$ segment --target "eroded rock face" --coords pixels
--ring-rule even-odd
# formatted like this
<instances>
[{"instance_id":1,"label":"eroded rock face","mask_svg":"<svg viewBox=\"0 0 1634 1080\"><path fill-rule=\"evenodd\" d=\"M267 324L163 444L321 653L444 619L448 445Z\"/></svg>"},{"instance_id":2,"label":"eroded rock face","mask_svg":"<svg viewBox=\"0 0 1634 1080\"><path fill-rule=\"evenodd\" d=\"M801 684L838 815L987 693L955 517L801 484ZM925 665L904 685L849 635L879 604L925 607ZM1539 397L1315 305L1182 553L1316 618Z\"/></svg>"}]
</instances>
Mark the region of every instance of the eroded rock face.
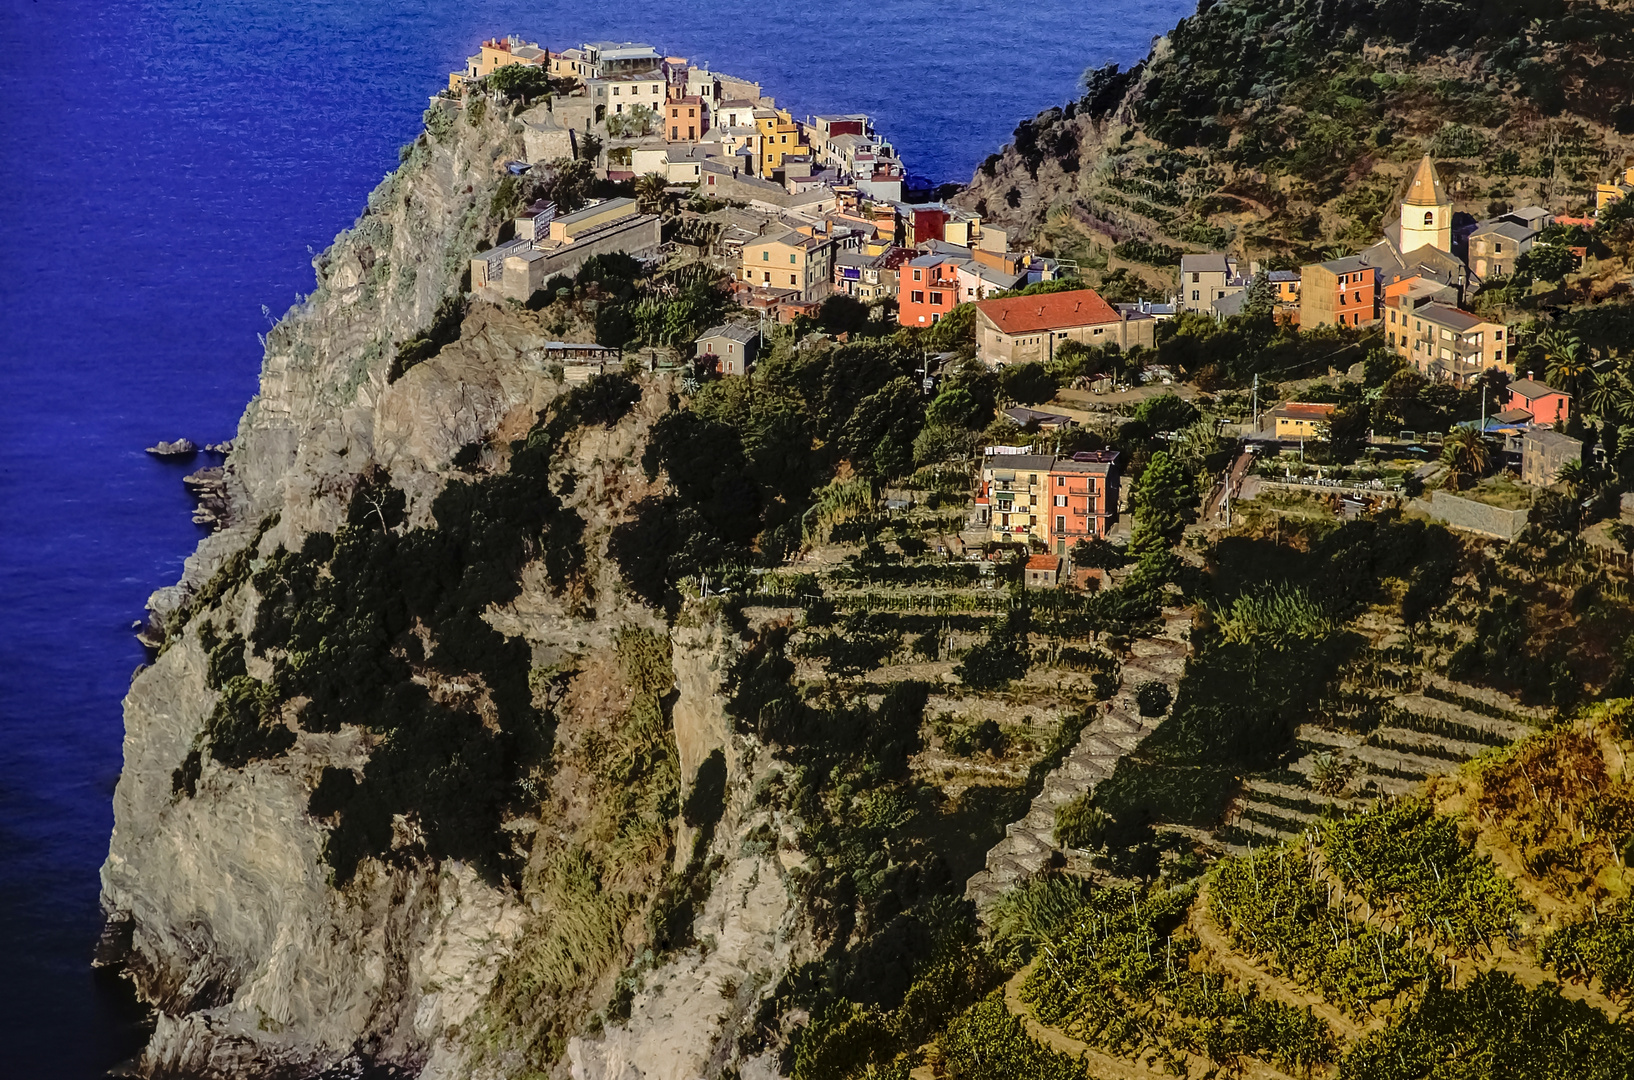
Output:
<instances>
[{"instance_id":1,"label":"eroded rock face","mask_svg":"<svg viewBox=\"0 0 1634 1080\"><path fill-rule=\"evenodd\" d=\"M330 735L301 731L288 753L232 769L197 754L190 782L181 773L217 704L201 628L252 625L258 599L251 584L206 590L217 571L248 548L250 565L316 530L335 530L362 474L382 468L408 496L410 525L431 525L430 503L452 476L505 468L505 451L566 388L543 360L542 343L557 337L532 312L478 305L468 314L459 340L390 382L388 375L397 344L421 331L463 270L518 132L501 116L477 128L458 118L376 190L360 222L316 262L320 288L269 335L259 395L247 410L219 481L233 524L201 541L178 583L153 595L154 626L171 635L154 664L137 674L125 703L124 769L114 798L115 826L102 878L109 947L158 1016L141 1068L150 1077L305 1077L385 1066L423 1077L503 1077L519 1070L516 1053L493 1052L494 993L506 961L553 919L549 897L530 884L495 886L459 862L365 860L350 883L335 889L323 853L327 830L307 809L324 767L362 769L371 750L369 733L348 724ZM727 860L695 924L700 946L652 966L625 1023L574 1038L557 1074L700 1076L717 1071L762 992L779 978L798 942L783 866L774 850L744 854L743 838L766 814L751 807L753 785L773 767L768 754L733 734L719 695L734 632L708 621L674 630L673 737L684 787L713 750L727 754L730 797L710 850ZM608 535L632 503L658 489L639 465L647 428L669 405L670 384L657 376L621 423L581 430L557 453L551 485L584 521L585 573L565 592L552 589L537 563L523 568L519 596L484 616L499 632L525 639L539 671L600 662L629 628L670 637L663 618L631 599L604 553ZM639 910L609 944L607 965L584 973L571 1001L577 1017L594 1015L645 944ZM506 825L521 850L558 851L585 842L568 822L523 817ZM676 821L657 865L685 865L694 834ZM597 719L593 702L557 701L564 725ZM486 446L477 465L455 470L452 458L474 441ZM270 663L250 655L250 675L270 678ZM583 737L563 729L557 745Z\"/></svg>"}]
</instances>

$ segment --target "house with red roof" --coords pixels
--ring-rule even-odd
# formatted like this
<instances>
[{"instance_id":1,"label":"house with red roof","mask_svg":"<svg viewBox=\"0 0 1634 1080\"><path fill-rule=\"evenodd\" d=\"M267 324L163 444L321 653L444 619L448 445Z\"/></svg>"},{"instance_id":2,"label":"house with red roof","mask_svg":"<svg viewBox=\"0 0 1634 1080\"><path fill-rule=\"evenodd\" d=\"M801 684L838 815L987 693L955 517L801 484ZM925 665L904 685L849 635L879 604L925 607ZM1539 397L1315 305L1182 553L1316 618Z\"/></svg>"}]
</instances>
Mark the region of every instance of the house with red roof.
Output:
<instances>
[{"instance_id":1,"label":"house with red roof","mask_svg":"<svg viewBox=\"0 0 1634 1080\"><path fill-rule=\"evenodd\" d=\"M1138 346L1153 347L1155 320L1129 318L1128 314L1113 307L1092 289L1077 290L985 300L975 303L977 357L992 366L1050 360L1060 346L1071 340L1092 347L1114 345L1124 350Z\"/></svg>"}]
</instances>

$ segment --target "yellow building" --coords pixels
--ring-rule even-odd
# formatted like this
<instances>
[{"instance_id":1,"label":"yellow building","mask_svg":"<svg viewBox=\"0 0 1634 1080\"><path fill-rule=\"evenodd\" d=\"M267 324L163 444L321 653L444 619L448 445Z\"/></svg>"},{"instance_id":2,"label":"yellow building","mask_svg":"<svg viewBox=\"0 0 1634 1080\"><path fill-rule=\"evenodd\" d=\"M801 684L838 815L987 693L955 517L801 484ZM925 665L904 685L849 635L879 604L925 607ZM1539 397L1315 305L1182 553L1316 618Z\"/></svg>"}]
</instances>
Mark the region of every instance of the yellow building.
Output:
<instances>
[{"instance_id":1,"label":"yellow building","mask_svg":"<svg viewBox=\"0 0 1634 1080\"><path fill-rule=\"evenodd\" d=\"M784 156L811 153L803 126L797 122L787 110L755 109L753 114L756 127L760 136L760 156L759 167L762 176L769 176L774 169L782 167Z\"/></svg>"},{"instance_id":2,"label":"yellow building","mask_svg":"<svg viewBox=\"0 0 1634 1080\"><path fill-rule=\"evenodd\" d=\"M1595 203L1596 212L1634 192L1634 167L1624 168L1621 178L1607 183L1596 184Z\"/></svg>"},{"instance_id":3,"label":"yellow building","mask_svg":"<svg viewBox=\"0 0 1634 1080\"><path fill-rule=\"evenodd\" d=\"M741 259L740 280L758 287L798 291L800 301L823 300L831 293L835 244L830 237L806 236L791 230L778 235L765 237L744 244Z\"/></svg>"},{"instance_id":4,"label":"yellow building","mask_svg":"<svg viewBox=\"0 0 1634 1080\"><path fill-rule=\"evenodd\" d=\"M983 495L988 502L990 535L993 540L1025 541L1035 537L1042 543L1048 543L1048 519L1051 503L1049 473L1055 462L1054 455L990 454L984 456L982 469Z\"/></svg>"},{"instance_id":5,"label":"yellow building","mask_svg":"<svg viewBox=\"0 0 1634 1080\"><path fill-rule=\"evenodd\" d=\"M450 89L456 89L463 82L482 78L504 67L516 64L531 64L546 67L549 72L550 54L535 42L526 42L513 34L503 39L485 40L482 44L479 53L468 57L465 70L450 73L449 83Z\"/></svg>"},{"instance_id":6,"label":"yellow building","mask_svg":"<svg viewBox=\"0 0 1634 1080\"><path fill-rule=\"evenodd\" d=\"M1336 409L1334 404L1318 403L1288 402L1271 410L1269 414L1274 422L1274 434L1279 439L1323 440L1327 438L1329 424Z\"/></svg>"},{"instance_id":7,"label":"yellow building","mask_svg":"<svg viewBox=\"0 0 1634 1080\"><path fill-rule=\"evenodd\" d=\"M1445 303L1426 303L1412 310L1405 305L1393 306L1386 314L1391 318L1399 316L1399 335L1392 331L1390 336L1397 354L1411 361L1420 372L1428 376L1446 378L1462 386L1488 369L1497 369L1513 376L1512 340L1506 324L1485 319Z\"/></svg>"}]
</instances>

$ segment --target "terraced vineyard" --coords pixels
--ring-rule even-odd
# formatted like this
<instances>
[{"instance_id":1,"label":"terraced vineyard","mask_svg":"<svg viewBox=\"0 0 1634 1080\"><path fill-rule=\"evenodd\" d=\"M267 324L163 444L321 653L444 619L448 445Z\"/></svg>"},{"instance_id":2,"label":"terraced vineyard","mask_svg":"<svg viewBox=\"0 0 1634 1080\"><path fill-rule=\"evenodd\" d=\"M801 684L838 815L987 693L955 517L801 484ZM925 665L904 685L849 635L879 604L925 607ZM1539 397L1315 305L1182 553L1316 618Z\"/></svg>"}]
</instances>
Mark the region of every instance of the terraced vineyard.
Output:
<instances>
[{"instance_id":1,"label":"terraced vineyard","mask_svg":"<svg viewBox=\"0 0 1634 1080\"><path fill-rule=\"evenodd\" d=\"M1232 854L1297 836L1326 816L1358 809L1374 798L1405 795L1419 787L1424 781L1532 733L1545 717L1498 694L1431 677L1416 691L1399 693L1382 700L1376 709L1378 726L1364 732L1330 725L1306 724L1297 729L1300 755L1286 768L1245 778L1242 794L1228 814L1228 823L1215 835L1219 849Z\"/></svg>"}]
</instances>

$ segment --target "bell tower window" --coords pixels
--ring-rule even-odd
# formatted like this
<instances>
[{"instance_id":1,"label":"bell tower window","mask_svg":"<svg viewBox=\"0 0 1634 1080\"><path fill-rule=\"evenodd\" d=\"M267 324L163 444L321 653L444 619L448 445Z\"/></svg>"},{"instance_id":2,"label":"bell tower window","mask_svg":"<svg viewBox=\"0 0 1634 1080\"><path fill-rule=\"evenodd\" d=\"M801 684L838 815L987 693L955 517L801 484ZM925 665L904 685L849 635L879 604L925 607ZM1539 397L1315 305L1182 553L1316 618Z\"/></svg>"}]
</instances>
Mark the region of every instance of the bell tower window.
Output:
<instances>
[{"instance_id":1,"label":"bell tower window","mask_svg":"<svg viewBox=\"0 0 1634 1080\"><path fill-rule=\"evenodd\" d=\"M1424 220L1423 224L1426 226L1430 226L1434 224L1434 211L1426 211L1424 215Z\"/></svg>"}]
</instances>

